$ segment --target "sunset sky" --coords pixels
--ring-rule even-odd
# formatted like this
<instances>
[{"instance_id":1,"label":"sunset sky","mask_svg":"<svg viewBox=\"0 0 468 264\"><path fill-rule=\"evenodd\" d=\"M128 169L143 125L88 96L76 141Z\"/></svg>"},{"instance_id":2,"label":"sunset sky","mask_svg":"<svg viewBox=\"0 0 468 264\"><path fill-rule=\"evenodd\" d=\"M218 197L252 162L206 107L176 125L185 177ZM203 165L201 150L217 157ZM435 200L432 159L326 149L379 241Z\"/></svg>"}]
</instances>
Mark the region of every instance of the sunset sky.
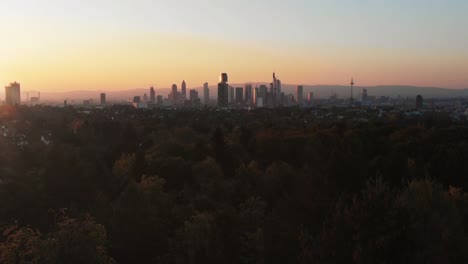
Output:
<instances>
[{"instance_id":1,"label":"sunset sky","mask_svg":"<svg viewBox=\"0 0 468 264\"><path fill-rule=\"evenodd\" d=\"M231 82L269 81L273 70L285 84L347 84L353 75L359 85L397 84L459 88L468 88L468 0L288 0L172 0L1 0L0 5L0 84L5 85L13 81L21 82L23 89L47 91L84 90L117 90L146 87L152 84L157 88L166 88L185 79L189 87L200 87L205 81L215 85L220 72L228 72Z\"/></svg>"}]
</instances>

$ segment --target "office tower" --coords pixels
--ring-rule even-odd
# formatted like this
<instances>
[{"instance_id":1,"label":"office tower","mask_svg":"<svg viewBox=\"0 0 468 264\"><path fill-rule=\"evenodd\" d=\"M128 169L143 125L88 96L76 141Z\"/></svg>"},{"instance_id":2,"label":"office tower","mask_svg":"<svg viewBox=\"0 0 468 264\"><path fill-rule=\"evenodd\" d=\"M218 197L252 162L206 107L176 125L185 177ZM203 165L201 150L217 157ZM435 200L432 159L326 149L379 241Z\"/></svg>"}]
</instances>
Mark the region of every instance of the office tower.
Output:
<instances>
[{"instance_id":1,"label":"office tower","mask_svg":"<svg viewBox=\"0 0 468 264\"><path fill-rule=\"evenodd\" d=\"M173 105L177 104L177 98L178 100L177 93L178 93L177 90L177 85L175 84L172 85L170 100L171 99L173 103Z\"/></svg>"},{"instance_id":2,"label":"office tower","mask_svg":"<svg viewBox=\"0 0 468 264\"><path fill-rule=\"evenodd\" d=\"M252 86L252 84L245 84L245 94L244 98L246 106L247 105L251 105L253 101Z\"/></svg>"},{"instance_id":3,"label":"office tower","mask_svg":"<svg viewBox=\"0 0 468 264\"><path fill-rule=\"evenodd\" d=\"M229 101L229 91L228 78L227 73L222 73L220 79L220 83L218 83L218 106L223 107L228 107Z\"/></svg>"},{"instance_id":4,"label":"office tower","mask_svg":"<svg viewBox=\"0 0 468 264\"><path fill-rule=\"evenodd\" d=\"M257 105L257 101L259 97L259 89L260 88L256 87L253 89L252 98L252 103L254 106Z\"/></svg>"},{"instance_id":5,"label":"office tower","mask_svg":"<svg viewBox=\"0 0 468 264\"><path fill-rule=\"evenodd\" d=\"M362 102L367 102L368 98L368 94L367 89L363 89L362 95L362 99L361 97Z\"/></svg>"},{"instance_id":6,"label":"office tower","mask_svg":"<svg viewBox=\"0 0 468 264\"><path fill-rule=\"evenodd\" d=\"M156 102L156 98L155 91L154 87L150 87L150 101L151 103L155 103Z\"/></svg>"},{"instance_id":7,"label":"office tower","mask_svg":"<svg viewBox=\"0 0 468 264\"><path fill-rule=\"evenodd\" d=\"M209 87L207 82L205 82L203 86L204 88L203 87L204 97L204 104L207 105L209 104Z\"/></svg>"},{"instance_id":8,"label":"office tower","mask_svg":"<svg viewBox=\"0 0 468 264\"><path fill-rule=\"evenodd\" d=\"M163 103L163 96L162 95L158 95L157 98L157 105L161 106Z\"/></svg>"},{"instance_id":9,"label":"office tower","mask_svg":"<svg viewBox=\"0 0 468 264\"><path fill-rule=\"evenodd\" d=\"M419 109L423 108L423 99L422 95L417 95L416 100L416 108Z\"/></svg>"},{"instance_id":10,"label":"office tower","mask_svg":"<svg viewBox=\"0 0 468 264\"><path fill-rule=\"evenodd\" d=\"M190 101L192 101L192 102L196 100L197 98L198 100L198 91L197 91L194 89L193 89L189 91Z\"/></svg>"},{"instance_id":11,"label":"office tower","mask_svg":"<svg viewBox=\"0 0 468 264\"><path fill-rule=\"evenodd\" d=\"M227 73L222 73L220 77L220 82L223 83L228 83L228 77Z\"/></svg>"},{"instance_id":12,"label":"office tower","mask_svg":"<svg viewBox=\"0 0 468 264\"><path fill-rule=\"evenodd\" d=\"M270 83L270 87L271 99L272 99L270 103L272 105L276 105L280 103L281 103L281 82L280 80L276 78L276 74L274 72L273 75L273 81L274 82Z\"/></svg>"},{"instance_id":13,"label":"office tower","mask_svg":"<svg viewBox=\"0 0 468 264\"><path fill-rule=\"evenodd\" d=\"M229 103L232 104L235 102L235 91L234 87L230 86L229 89Z\"/></svg>"},{"instance_id":14,"label":"office tower","mask_svg":"<svg viewBox=\"0 0 468 264\"><path fill-rule=\"evenodd\" d=\"M296 97L297 103L298 105L302 105L303 103L303 87L302 85L298 85L296 89Z\"/></svg>"},{"instance_id":15,"label":"office tower","mask_svg":"<svg viewBox=\"0 0 468 264\"><path fill-rule=\"evenodd\" d=\"M263 98L263 102L265 102L267 95L267 91L268 89L266 85L260 85L259 90L259 92L258 97Z\"/></svg>"},{"instance_id":16,"label":"office tower","mask_svg":"<svg viewBox=\"0 0 468 264\"><path fill-rule=\"evenodd\" d=\"M308 104L311 105L313 104L314 95L313 92L309 92L307 100L308 100Z\"/></svg>"},{"instance_id":17,"label":"office tower","mask_svg":"<svg viewBox=\"0 0 468 264\"><path fill-rule=\"evenodd\" d=\"M297 103L293 94L289 94L289 97L288 95L286 105L292 105L297 104Z\"/></svg>"},{"instance_id":18,"label":"office tower","mask_svg":"<svg viewBox=\"0 0 468 264\"><path fill-rule=\"evenodd\" d=\"M106 103L106 94L105 93L101 93L100 96L100 103L101 105L105 105Z\"/></svg>"},{"instance_id":19,"label":"office tower","mask_svg":"<svg viewBox=\"0 0 468 264\"><path fill-rule=\"evenodd\" d=\"M236 104L241 105L242 105L244 101L243 94L243 89L242 87L239 87L235 88L235 93L236 97L235 100Z\"/></svg>"},{"instance_id":20,"label":"office tower","mask_svg":"<svg viewBox=\"0 0 468 264\"><path fill-rule=\"evenodd\" d=\"M149 98L146 93L145 93L143 97L143 101L146 102L148 102Z\"/></svg>"},{"instance_id":21,"label":"office tower","mask_svg":"<svg viewBox=\"0 0 468 264\"><path fill-rule=\"evenodd\" d=\"M351 89L350 103L353 104L354 99L353 97L353 93L354 83L355 85L353 78L352 78L350 83Z\"/></svg>"},{"instance_id":22,"label":"office tower","mask_svg":"<svg viewBox=\"0 0 468 264\"><path fill-rule=\"evenodd\" d=\"M184 80L181 85L181 96L183 101L185 101L186 97L186 85L185 80Z\"/></svg>"},{"instance_id":23,"label":"office tower","mask_svg":"<svg viewBox=\"0 0 468 264\"><path fill-rule=\"evenodd\" d=\"M140 96L134 96L133 101L133 103L140 103L141 101L141 100Z\"/></svg>"},{"instance_id":24,"label":"office tower","mask_svg":"<svg viewBox=\"0 0 468 264\"><path fill-rule=\"evenodd\" d=\"M8 105L18 105L21 103L20 88L20 84L16 82L14 82L10 84L11 85L5 87L5 103Z\"/></svg>"}]
</instances>

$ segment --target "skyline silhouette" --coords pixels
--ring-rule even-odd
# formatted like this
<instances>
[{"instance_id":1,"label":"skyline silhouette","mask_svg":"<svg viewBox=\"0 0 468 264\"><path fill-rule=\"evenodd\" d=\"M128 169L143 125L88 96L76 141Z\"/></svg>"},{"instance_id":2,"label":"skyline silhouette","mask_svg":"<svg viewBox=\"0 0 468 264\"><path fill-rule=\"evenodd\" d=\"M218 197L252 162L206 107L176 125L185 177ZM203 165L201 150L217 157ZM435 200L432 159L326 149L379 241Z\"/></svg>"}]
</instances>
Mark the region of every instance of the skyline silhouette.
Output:
<instances>
[{"instance_id":1,"label":"skyline silhouette","mask_svg":"<svg viewBox=\"0 0 468 264\"><path fill-rule=\"evenodd\" d=\"M287 3L259 0L252 1L220 2L207 1L167 3L160 1L82 1L78 3L67 1L52 1L41 3L31 0L0 2L0 30L9 39L0 43L0 84L4 85L14 80L20 81L32 89L44 91L65 91L85 89L119 90L146 86L154 81L161 87L169 87L175 80L184 79L190 84L216 83L218 72L227 72L239 83L267 80L271 71L281 72L282 79L290 83L335 85L349 82L352 75L364 86L391 84L461 88L468 88L468 33L464 27L468 22L466 15L468 3L456 0L449 3L437 1L395 1L391 2L359 1L340 2L336 1L291 1Z\"/></svg>"}]
</instances>

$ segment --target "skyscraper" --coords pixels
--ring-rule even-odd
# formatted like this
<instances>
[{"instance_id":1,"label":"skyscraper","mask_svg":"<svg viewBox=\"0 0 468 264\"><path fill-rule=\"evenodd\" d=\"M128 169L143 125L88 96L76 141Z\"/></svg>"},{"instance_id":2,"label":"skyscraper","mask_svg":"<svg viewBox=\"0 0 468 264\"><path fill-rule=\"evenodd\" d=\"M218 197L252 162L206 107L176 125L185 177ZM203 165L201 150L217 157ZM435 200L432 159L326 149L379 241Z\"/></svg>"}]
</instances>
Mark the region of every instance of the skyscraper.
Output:
<instances>
[{"instance_id":1,"label":"skyscraper","mask_svg":"<svg viewBox=\"0 0 468 264\"><path fill-rule=\"evenodd\" d=\"M189 97L191 102L192 100L192 102L196 100L197 98L198 100L198 91L194 89L193 89L189 91Z\"/></svg>"},{"instance_id":2,"label":"skyscraper","mask_svg":"<svg viewBox=\"0 0 468 264\"><path fill-rule=\"evenodd\" d=\"M235 102L235 91L234 87L230 86L229 87L229 103L232 104Z\"/></svg>"},{"instance_id":3,"label":"skyscraper","mask_svg":"<svg viewBox=\"0 0 468 264\"><path fill-rule=\"evenodd\" d=\"M253 99L252 84L245 84L245 98L244 96L245 104L247 105L251 105L253 103Z\"/></svg>"},{"instance_id":4,"label":"skyscraper","mask_svg":"<svg viewBox=\"0 0 468 264\"><path fill-rule=\"evenodd\" d=\"M314 94L313 92L309 92L308 97L308 104L311 105L313 104Z\"/></svg>"},{"instance_id":5,"label":"skyscraper","mask_svg":"<svg viewBox=\"0 0 468 264\"><path fill-rule=\"evenodd\" d=\"M259 97L259 88L257 87L256 86L253 90L252 102L254 106L257 105L257 101Z\"/></svg>"},{"instance_id":6,"label":"skyscraper","mask_svg":"<svg viewBox=\"0 0 468 264\"><path fill-rule=\"evenodd\" d=\"M416 108L419 109L423 108L423 99L422 95L417 95L416 100Z\"/></svg>"},{"instance_id":7,"label":"skyscraper","mask_svg":"<svg viewBox=\"0 0 468 264\"><path fill-rule=\"evenodd\" d=\"M186 98L186 84L184 79L181 85L181 90L182 100L185 100Z\"/></svg>"},{"instance_id":8,"label":"skyscraper","mask_svg":"<svg viewBox=\"0 0 468 264\"><path fill-rule=\"evenodd\" d=\"M170 98L172 101L173 105L176 105L177 103L178 98L177 95L178 94L177 89L177 85L175 84L172 85L171 98Z\"/></svg>"},{"instance_id":9,"label":"skyscraper","mask_svg":"<svg viewBox=\"0 0 468 264\"><path fill-rule=\"evenodd\" d=\"M273 81L270 85L270 90L272 102L271 101L270 105L276 105L280 103L281 103L281 82L280 80L276 78L276 74L274 72L273 75Z\"/></svg>"},{"instance_id":10,"label":"skyscraper","mask_svg":"<svg viewBox=\"0 0 468 264\"><path fill-rule=\"evenodd\" d=\"M259 91L257 99L260 98L264 99L263 100L263 103L265 103L267 95L268 89L266 85L261 85L260 84Z\"/></svg>"},{"instance_id":11,"label":"skyscraper","mask_svg":"<svg viewBox=\"0 0 468 264\"><path fill-rule=\"evenodd\" d=\"M297 103L298 105L302 105L303 103L303 87L302 85L298 85L296 91L296 97Z\"/></svg>"},{"instance_id":12,"label":"skyscraper","mask_svg":"<svg viewBox=\"0 0 468 264\"><path fill-rule=\"evenodd\" d=\"M242 105L244 101L243 94L243 88L241 87L237 87L235 90L236 97L235 100L236 104L241 105Z\"/></svg>"},{"instance_id":13,"label":"skyscraper","mask_svg":"<svg viewBox=\"0 0 468 264\"><path fill-rule=\"evenodd\" d=\"M21 103L20 88L20 84L16 82L14 82L10 84L11 85L5 87L5 103L8 105L18 105Z\"/></svg>"},{"instance_id":14,"label":"skyscraper","mask_svg":"<svg viewBox=\"0 0 468 264\"><path fill-rule=\"evenodd\" d=\"M222 73L220 79L220 83L218 83L218 106L223 107L228 107L229 101L228 103L229 92L228 77L227 73Z\"/></svg>"},{"instance_id":15,"label":"skyscraper","mask_svg":"<svg viewBox=\"0 0 468 264\"><path fill-rule=\"evenodd\" d=\"M151 103L155 103L156 102L156 98L155 91L154 87L150 87L150 101Z\"/></svg>"},{"instance_id":16,"label":"skyscraper","mask_svg":"<svg viewBox=\"0 0 468 264\"><path fill-rule=\"evenodd\" d=\"M157 98L157 105L161 106L163 103L163 96L162 95L158 95Z\"/></svg>"},{"instance_id":17,"label":"skyscraper","mask_svg":"<svg viewBox=\"0 0 468 264\"><path fill-rule=\"evenodd\" d=\"M101 105L105 105L106 103L106 94L105 93L101 93L100 96L100 103Z\"/></svg>"},{"instance_id":18,"label":"skyscraper","mask_svg":"<svg viewBox=\"0 0 468 264\"><path fill-rule=\"evenodd\" d=\"M209 87L207 82L205 82L203 88L204 86L203 92L204 90L204 104L207 105L209 104Z\"/></svg>"},{"instance_id":19,"label":"skyscraper","mask_svg":"<svg viewBox=\"0 0 468 264\"><path fill-rule=\"evenodd\" d=\"M368 94L367 89L363 89L362 94L362 99L361 97L362 102L367 102L368 98Z\"/></svg>"}]
</instances>

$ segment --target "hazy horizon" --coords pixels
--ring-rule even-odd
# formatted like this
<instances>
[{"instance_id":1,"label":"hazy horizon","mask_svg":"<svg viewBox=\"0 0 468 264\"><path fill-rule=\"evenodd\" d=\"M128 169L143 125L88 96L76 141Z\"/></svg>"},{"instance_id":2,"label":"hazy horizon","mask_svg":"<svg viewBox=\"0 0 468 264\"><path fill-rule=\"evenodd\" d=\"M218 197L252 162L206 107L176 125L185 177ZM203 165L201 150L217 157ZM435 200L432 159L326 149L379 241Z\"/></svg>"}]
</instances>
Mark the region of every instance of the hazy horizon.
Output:
<instances>
[{"instance_id":1,"label":"hazy horizon","mask_svg":"<svg viewBox=\"0 0 468 264\"><path fill-rule=\"evenodd\" d=\"M122 90L146 86L166 87L184 80L189 84L217 83L220 72L228 72L231 82L241 83L269 79L273 70L284 83L295 83L333 85L346 85L353 76L360 86L372 86L393 83L404 85L455 88L468 88L468 31L464 28L468 23L468 3L464 1L385 1L310 1L294 0L289 2L260 0L222 1L179 1L175 2L138 0L106 1L53 1L20 0L0 3L0 30L7 38L0 43L0 82L2 86L14 81L21 82L24 90L69 91L84 89L99 90Z\"/></svg>"}]
</instances>

